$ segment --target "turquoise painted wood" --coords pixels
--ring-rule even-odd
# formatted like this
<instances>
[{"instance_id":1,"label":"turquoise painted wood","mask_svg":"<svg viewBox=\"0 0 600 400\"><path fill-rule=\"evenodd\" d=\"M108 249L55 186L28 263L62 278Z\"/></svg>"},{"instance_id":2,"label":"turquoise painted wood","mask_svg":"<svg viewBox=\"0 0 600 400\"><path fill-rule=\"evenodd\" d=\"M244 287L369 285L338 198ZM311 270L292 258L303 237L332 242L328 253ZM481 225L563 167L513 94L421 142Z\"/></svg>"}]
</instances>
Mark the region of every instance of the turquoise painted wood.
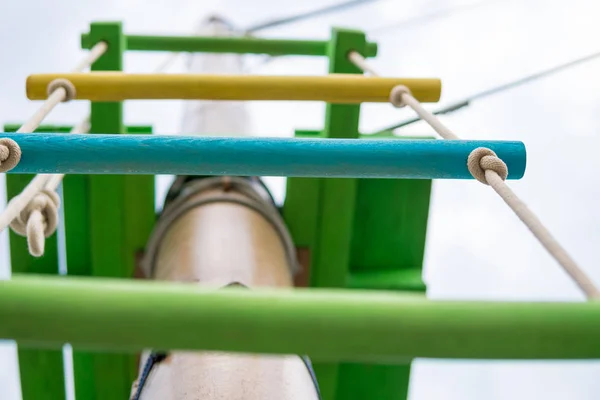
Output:
<instances>
[{"instance_id":1,"label":"turquoise painted wood","mask_svg":"<svg viewBox=\"0 0 600 400\"><path fill-rule=\"evenodd\" d=\"M523 176L526 164L526 152L522 142L497 141L389 140L242 138L153 136L138 135L29 134L3 134L19 143L23 153L21 161L12 173L123 174L164 174L276 176L433 179L472 179L466 164L469 153L477 147L488 147L495 151L508 165L510 179L518 179Z\"/></svg>"}]
</instances>

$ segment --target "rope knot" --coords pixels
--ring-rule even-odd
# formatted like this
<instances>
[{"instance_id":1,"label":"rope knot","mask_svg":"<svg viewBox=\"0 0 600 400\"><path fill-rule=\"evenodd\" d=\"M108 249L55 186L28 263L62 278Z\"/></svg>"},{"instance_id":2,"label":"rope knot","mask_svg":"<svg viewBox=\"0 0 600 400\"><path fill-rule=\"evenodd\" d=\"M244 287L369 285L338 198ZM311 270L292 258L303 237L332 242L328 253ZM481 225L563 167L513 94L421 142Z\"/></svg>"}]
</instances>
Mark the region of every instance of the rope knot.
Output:
<instances>
[{"instance_id":1,"label":"rope knot","mask_svg":"<svg viewBox=\"0 0 600 400\"><path fill-rule=\"evenodd\" d=\"M65 91L65 97L63 102L67 102L74 99L76 96L76 89L72 82L67 79L63 78L57 78L50 82L47 87L47 93L49 97L54 91L62 87Z\"/></svg>"},{"instance_id":2,"label":"rope knot","mask_svg":"<svg viewBox=\"0 0 600 400\"><path fill-rule=\"evenodd\" d=\"M407 86L403 85L397 85L392 88L389 99L391 104L398 108L406 106L406 102L404 100L403 96L406 94L410 95L412 94L410 90Z\"/></svg>"},{"instance_id":3,"label":"rope knot","mask_svg":"<svg viewBox=\"0 0 600 400\"><path fill-rule=\"evenodd\" d=\"M29 250L32 255L38 257L42 255L44 251L44 239L52 235L56 230L58 223L58 208L60 204L60 199L57 193L51 190L42 189L23 210L18 217L13 220L10 225L13 230L20 235L27 237Z\"/></svg>"},{"instance_id":4,"label":"rope knot","mask_svg":"<svg viewBox=\"0 0 600 400\"><path fill-rule=\"evenodd\" d=\"M506 164L501 159L497 157L496 153L490 149L486 148L477 148L470 153L467 162L468 170L476 180L487 185L489 184L486 177L486 171L494 171L504 182L508 175L508 170Z\"/></svg>"},{"instance_id":5,"label":"rope knot","mask_svg":"<svg viewBox=\"0 0 600 400\"><path fill-rule=\"evenodd\" d=\"M18 144L13 140L9 138L0 138L0 173L9 171L15 167L19 162L21 158L21 150Z\"/></svg>"}]
</instances>

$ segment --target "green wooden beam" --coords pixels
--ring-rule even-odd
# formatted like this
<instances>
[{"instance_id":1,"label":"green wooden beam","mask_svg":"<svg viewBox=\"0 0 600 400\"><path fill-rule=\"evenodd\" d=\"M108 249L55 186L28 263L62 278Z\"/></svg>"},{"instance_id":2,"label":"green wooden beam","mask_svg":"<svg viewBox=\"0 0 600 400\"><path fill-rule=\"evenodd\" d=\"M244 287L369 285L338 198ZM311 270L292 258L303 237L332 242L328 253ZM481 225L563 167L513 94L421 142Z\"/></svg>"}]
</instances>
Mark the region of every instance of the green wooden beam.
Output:
<instances>
[{"instance_id":1,"label":"green wooden beam","mask_svg":"<svg viewBox=\"0 0 600 400\"><path fill-rule=\"evenodd\" d=\"M394 290L424 292L426 288L422 278L422 270L425 247L432 180L410 180L360 179L358 183L356 203L356 216L354 221L350 263L351 267L348 283L349 287L363 289ZM343 400L363 399L367 396L372 399L401 400L407 399L409 387L411 363L399 365L343 364L340 371L338 399ZM403 140L397 136L395 140Z\"/></svg>"},{"instance_id":2,"label":"green wooden beam","mask_svg":"<svg viewBox=\"0 0 600 400\"><path fill-rule=\"evenodd\" d=\"M425 292L426 287L422 279L422 265L411 268L392 270L356 271L350 273L347 285L348 288L360 289L379 290L408 291Z\"/></svg>"},{"instance_id":3,"label":"green wooden beam","mask_svg":"<svg viewBox=\"0 0 600 400\"><path fill-rule=\"evenodd\" d=\"M144 349L224 351L278 354L308 354L315 360L392 364L404 362L407 358L514 359L600 359L600 302L531 302L449 301L429 300L421 293L406 293L332 289L299 288L294 290L280 288L203 290L192 282L159 282L145 280L43 276L25 274L0 283L0 338L9 338L51 346L67 342L92 349L140 351Z\"/></svg>"},{"instance_id":4,"label":"green wooden beam","mask_svg":"<svg viewBox=\"0 0 600 400\"><path fill-rule=\"evenodd\" d=\"M33 133L69 133L73 128L73 126L67 125L49 125L45 124L39 126ZM126 131L130 134L139 133L152 133L152 126L148 125L131 125L126 127ZM15 132L24 124L20 123L9 123L4 125L4 132Z\"/></svg>"},{"instance_id":5,"label":"green wooden beam","mask_svg":"<svg viewBox=\"0 0 600 400\"><path fill-rule=\"evenodd\" d=\"M343 363L340 367L340 376L344 379L340 381L337 393L337 399L362 399L385 400L407 400L410 377L411 364L397 365L361 364L353 363Z\"/></svg>"},{"instance_id":6,"label":"green wooden beam","mask_svg":"<svg viewBox=\"0 0 600 400\"><path fill-rule=\"evenodd\" d=\"M426 287L422 279L422 269L432 180L399 180L357 179L357 186L354 225L352 229L352 239L350 263L350 272L347 276L346 288L424 292ZM410 364L398 365L342 364L339 371L338 393L339 399L360 399L363 394L371 392L378 395L372 399L406 399L410 376ZM319 213L318 208L321 179L292 178L287 180L286 201L284 205L284 217L297 246L313 248L318 233L316 223ZM390 131L375 135L358 135L362 140L387 138L399 140L412 138L396 136ZM320 131L296 131L296 137L324 137Z\"/></svg>"},{"instance_id":7,"label":"green wooden beam","mask_svg":"<svg viewBox=\"0 0 600 400\"><path fill-rule=\"evenodd\" d=\"M126 35L126 50L151 51L191 52L230 53L253 54L284 55L328 56L328 41L316 40L305 40L273 39L250 37L213 37L191 36L156 36ZM89 34L82 34L81 39L82 47L89 49L94 45ZM374 57L377 52L377 43L368 43L365 56Z\"/></svg>"},{"instance_id":8,"label":"green wooden beam","mask_svg":"<svg viewBox=\"0 0 600 400\"><path fill-rule=\"evenodd\" d=\"M64 187L67 254L67 268L69 274L74 275L131 278L135 267L137 253L142 251L154 223L154 176L142 176L72 175L66 177ZM132 354L101 354L82 351L74 347L73 357L76 398L97 400L123 398L128 398L132 383L137 374L137 360ZM125 42L120 23L92 23L88 39L92 45L100 41L108 42L108 51L93 64L92 71L122 71ZM123 122L123 103L107 102L100 103L92 102L91 107L91 133L110 133L121 134L126 132ZM135 127L126 133L150 133L147 128Z\"/></svg>"},{"instance_id":9,"label":"green wooden beam","mask_svg":"<svg viewBox=\"0 0 600 400\"><path fill-rule=\"evenodd\" d=\"M283 210L284 219L296 246L306 248L310 250L314 249L317 236L321 179L317 178L288 178L286 182L286 195ZM313 138L322 137L321 131L297 130L294 137L301 138Z\"/></svg>"},{"instance_id":10,"label":"green wooden beam","mask_svg":"<svg viewBox=\"0 0 600 400\"><path fill-rule=\"evenodd\" d=\"M312 287L345 287L349 266L350 248L356 196L356 179L322 179L320 185L320 197L318 215L318 232L312 254L311 274L310 279ZM365 55L367 46L365 33L358 31L334 28L330 42L329 53L329 73L363 73L348 60L348 53L353 50ZM360 105L332 104L327 103L323 136L330 138L359 138L359 130ZM324 400L334 400L339 379L339 363L315 363L315 370Z\"/></svg>"},{"instance_id":11,"label":"green wooden beam","mask_svg":"<svg viewBox=\"0 0 600 400\"><path fill-rule=\"evenodd\" d=\"M66 399L65 387L63 357L62 349L42 349L17 343L19 368L22 396L23 400L47 399L52 400L62 400ZM9 237L11 268L13 273L29 273L55 275L59 272L56 235L47 238L45 244L45 253L42 257L36 258L29 255L26 238L18 235L10 230ZM19 194L32 179L33 175L15 175L11 174L6 176L6 191L8 200ZM6 132L15 131L21 126L15 128L4 126Z\"/></svg>"}]
</instances>

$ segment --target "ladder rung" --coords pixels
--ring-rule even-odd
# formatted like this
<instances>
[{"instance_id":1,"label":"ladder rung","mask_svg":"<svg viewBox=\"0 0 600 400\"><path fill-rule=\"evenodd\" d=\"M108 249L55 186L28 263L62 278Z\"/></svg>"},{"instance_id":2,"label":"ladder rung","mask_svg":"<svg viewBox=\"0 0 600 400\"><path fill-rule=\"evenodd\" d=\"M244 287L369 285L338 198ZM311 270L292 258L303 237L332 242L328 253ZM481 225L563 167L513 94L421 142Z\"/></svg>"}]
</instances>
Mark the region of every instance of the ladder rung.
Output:
<instances>
[{"instance_id":1,"label":"ladder rung","mask_svg":"<svg viewBox=\"0 0 600 400\"><path fill-rule=\"evenodd\" d=\"M420 102L435 102L439 100L441 92L441 81L437 79L413 79L370 77L352 74L333 74L322 76L276 76L242 75L170 74L131 74L116 72L90 72L92 73L36 74L28 77L26 85L28 98L32 100L42 100L48 97L47 88L49 83L58 78L68 79L76 88L76 99L99 101L118 101L138 99L179 99L242 100L276 100L321 101L334 103L388 102L391 89L397 85L406 85Z\"/></svg>"},{"instance_id":2,"label":"ladder rung","mask_svg":"<svg viewBox=\"0 0 600 400\"><path fill-rule=\"evenodd\" d=\"M272 39L249 37L219 37L185 36L159 36L125 35L126 49L130 51L154 51L187 52L231 53L252 54L321 56L327 56L330 40L306 40ZM366 45L366 57L374 57L377 52L377 44L372 42ZM81 40L83 48L91 48L95 43L91 42L89 34L83 34Z\"/></svg>"},{"instance_id":3,"label":"ladder rung","mask_svg":"<svg viewBox=\"0 0 600 400\"><path fill-rule=\"evenodd\" d=\"M19 173L133 174L241 175L246 176L331 177L364 178L455 179L473 179L467 168L467 158L475 148L484 147L492 149L508 165L509 179L520 179L524 174L526 162L526 151L522 142L499 141L348 139L249 138L202 137L163 135L58 134L19 134L12 133L0 135L15 140L22 149L22 161L10 172Z\"/></svg>"},{"instance_id":4,"label":"ladder rung","mask_svg":"<svg viewBox=\"0 0 600 400\"><path fill-rule=\"evenodd\" d=\"M600 334L600 302L537 303L458 301L438 301L425 299L424 295L353 290L349 291L320 289L204 289L196 284L131 281L120 279L13 276L12 280L0 282L0 338L16 340L23 344L58 346L68 342L78 349L137 351L148 348L228 351L253 353L308 354L316 360L398 363L415 357L481 359L600 359L598 340Z\"/></svg>"}]
</instances>

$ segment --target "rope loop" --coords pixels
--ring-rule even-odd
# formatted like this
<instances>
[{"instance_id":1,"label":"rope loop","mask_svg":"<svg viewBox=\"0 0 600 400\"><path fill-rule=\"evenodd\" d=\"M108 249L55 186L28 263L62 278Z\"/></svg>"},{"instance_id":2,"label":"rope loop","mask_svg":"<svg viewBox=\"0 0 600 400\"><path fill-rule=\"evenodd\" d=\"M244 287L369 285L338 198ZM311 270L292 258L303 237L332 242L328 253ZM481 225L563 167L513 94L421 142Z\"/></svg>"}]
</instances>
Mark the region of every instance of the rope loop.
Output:
<instances>
[{"instance_id":1,"label":"rope loop","mask_svg":"<svg viewBox=\"0 0 600 400\"><path fill-rule=\"evenodd\" d=\"M18 144L13 140L9 138L0 138L0 173L9 171L15 167L19 162L21 158L22 153L20 148Z\"/></svg>"},{"instance_id":2,"label":"rope loop","mask_svg":"<svg viewBox=\"0 0 600 400\"><path fill-rule=\"evenodd\" d=\"M397 85L392 88L389 99L391 104L397 108L401 108L407 105L404 99L404 95L412 95L411 91L407 86L403 85Z\"/></svg>"},{"instance_id":3,"label":"rope loop","mask_svg":"<svg viewBox=\"0 0 600 400\"><path fill-rule=\"evenodd\" d=\"M65 91L65 97L63 102L67 102L74 99L76 96L76 89L73 83L67 79L63 78L57 78L50 82L47 87L47 93L49 97L54 91L62 87Z\"/></svg>"},{"instance_id":4,"label":"rope loop","mask_svg":"<svg viewBox=\"0 0 600 400\"><path fill-rule=\"evenodd\" d=\"M60 204L60 198L54 190L42 189L14 220L10 224L11 228L18 234L27 238L30 254L37 257L43 255L44 249L44 239L52 235L56 230L58 223L58 208Z\"/></svg>"},{"instance_id":5,"label":"rope loop","mask_svg":"<svg viewBox=\"0 0 600 400\"><path fill-rule=\"evenodd\" d=\"M489 184L486 178L486 171L494 171L504 182L508 175L508 170L506 164L499 158L497 156L495 152L488 148L479 147L472 151L469 156L467 162L468 169L475 179L484 184L489 185Z\"/></svg>"}]
</instances>

